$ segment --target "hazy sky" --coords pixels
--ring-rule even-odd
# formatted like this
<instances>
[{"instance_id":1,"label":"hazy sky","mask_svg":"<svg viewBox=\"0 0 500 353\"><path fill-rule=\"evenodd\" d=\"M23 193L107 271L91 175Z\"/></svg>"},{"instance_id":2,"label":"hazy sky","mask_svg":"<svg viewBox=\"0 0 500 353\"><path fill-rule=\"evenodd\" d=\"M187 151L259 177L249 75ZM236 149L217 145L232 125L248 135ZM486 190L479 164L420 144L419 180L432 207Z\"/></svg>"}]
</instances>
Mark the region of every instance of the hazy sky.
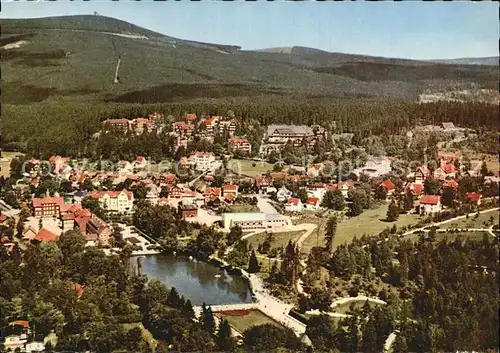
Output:
<instances>
[{"instance_id":1,"label":"hazy sky","mask_svg":"<svg viewBox=\"0 0 500 353\"><path fill-rule=\"evenodd\" d=\"M307 46L329 51L395 57L422 59L492 56L498 55L499 24L498 19L498 4L493 2L471 2L467 1L435 2L408 1L400 2L277 2L247 2L241 1L225 2L205 0L201 2L192 2L185 0L177 2L127 1L112 2L108 0L73 1L59 0L53 2L39 1L30 2L2 0L1 18L19 18L82 14L91 14L95 11L102 15L118 18L161 33L184 39L224 44L239 45L246 49L292 46Z\"/></svg>"}]
</instances>

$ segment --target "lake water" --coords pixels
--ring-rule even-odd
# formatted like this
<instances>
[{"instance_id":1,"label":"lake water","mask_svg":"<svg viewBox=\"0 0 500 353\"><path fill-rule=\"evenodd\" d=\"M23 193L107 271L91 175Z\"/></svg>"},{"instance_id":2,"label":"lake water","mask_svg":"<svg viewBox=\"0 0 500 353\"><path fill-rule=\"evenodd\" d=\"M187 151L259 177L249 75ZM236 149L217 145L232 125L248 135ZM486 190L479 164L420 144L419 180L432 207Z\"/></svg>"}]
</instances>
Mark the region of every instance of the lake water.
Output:
<instances>
[{"instance_id":1,"label":"lake water","mask_svg":"<svg viewBox=\"0 0 500 353\"><path fill-rule=\"evenodd\" d=\"M248 282L246 279L240 276L231 275L215 266L209 263L198 261L192 261L185 257L169 255L151 255L139 258L142 264L141 274L145 274L152 277L156 277L169 288L174 286L180 294L189 299L195 305L200 305L204 302L211 305L242 303L247 303L252 302L252 297ZM137 258L133 257L131 261L133 266L137 267Z\"/></svg>"}]
</instances>

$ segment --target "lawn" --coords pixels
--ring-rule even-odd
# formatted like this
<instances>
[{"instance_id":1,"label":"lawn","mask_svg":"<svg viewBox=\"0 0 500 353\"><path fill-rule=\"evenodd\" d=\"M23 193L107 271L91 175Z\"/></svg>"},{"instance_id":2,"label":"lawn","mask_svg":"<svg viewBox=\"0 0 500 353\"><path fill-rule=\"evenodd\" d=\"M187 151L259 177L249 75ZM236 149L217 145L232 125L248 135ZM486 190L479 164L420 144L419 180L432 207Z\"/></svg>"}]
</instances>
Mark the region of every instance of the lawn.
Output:
<instances>
[{"instance_id":1,"label":"lawn","mask_svg":"<svg viewBox=\"0 0 500 353\"><path fill-rule=\"evenodd\" d=\"M291 231L289 232L280 232L272 233L273 239L271 243L271 248L280 247L285 247L289 241L296 241L305 231ZM253 248L257 249L258 245L264 242L267 236L266 232L258 233L246 239Z\"/></svg>"},{"instance_id":2,"label":"lawn","mask_svg":"<svg viewBox=\"0 0 500 353\"><path fill-rule=\"evenodd\" d=\"M252 310L238 310L219 312L214 313L220 318L226 319L233 328L242 333L249 328L260 325L267 324L272 324L281 327L283 326L279 323L263 313L260 310L254 309Z\"/></svg>"},{"instance_id":3,"label":"lawn","mask_svg":"<svg viewBox=\"0 0 500 353\"><path fill-rule=\"evenodd\" d=\"M363 307L367 301L363 300L353 300L353 301L345 303L335 306L332 310L333 312L343 314L347 314L353 310L351 309L359 309ZM372 302L368 302L368 305L372 308L384 304L380 304Z\"/></svg>"},{"instance_id":4,"label":"lawn","mask_svg":"<svg viewBox=\"0 0 500 353\"><path fill-rule=\"evenodd\" d=\"M259 209L257 205L243 204L234 204L229 206L225 207L223 212L230 213L242 213L259 212Z\"/></svg>"},{"instance_id":5,"label":"lawn","mask_svg":"<svg viewBox=\"0 0 500 353\"><path fill-rule=\"evenodd\" d=\"M264 161L259 161L239 159L231 159L227 165L228 169L232 170L234 173L244 175L250 177L254 177L259 176L273 170L273 165Z\"/></svg>"},{"instance_id":6,"label":"lawn","mask_svg":"<svg viewBox=\"0 0 500 353\"><path fill-rule=\"evenodd\" d=\"M401 214L396 222L389 222L385 221L388 204L384 204L374 209L364 211L361 215L344 220L338 225L336 235L334 241L334 247L345 243L349 243L355 236L360 237L364 234L371 236L376 235L388 227L392 227L394 224L399 228L419 222L420 216L413 214ZM302 246L302 252L309 253L310 249L315 246L323 246L324 236L324 225L319 232L313 232L304 242Z\"/></svg>"},{"instance_id":7,"label":"lawn","mask_svg":"<svg viewBox=\"0 0 500 353\"><path fill-rule=\"evenodd\" d=\"M498 220L498 213L494 211L492 212L484 213L480 213L478 217L474 215L469 216L469 219L465 218L451 222L440 225L439 228L447 229L452 228L458 228L462 229L467 228L488 228L492 225L489 221L492 216L494 220ZM486 221L487 225L484 224Z\"/></svg>"},{"instance_id":8,"label":"lawn","mask_svg":"<svg viewBox=\"0 0 500 353\"><path fill-rule=\"evenodd\" d=\"M489 240L494 242L495 238L491 234L487 232L477 231L473 231L471 232L460 232L456 233L450 232L438 232L436 235L436 239L434 243L438 243L443 240L447 240L447 242L454 242L457 238L463 241L467 239L474 241L482 241L484 234L488 234ZM418 233L414 233L404 237L405 239L410 240L417 243L420 237Z\"/></svg>"},{"instance_id":9,"label":"lawn","mask_svg":"<svg viewBox=\"0 0 500 353\"><path fill-rule=\"evenodd\" d=\"M0 161L0 176L2 176L6 177L10 176L10 165L12 158L23 154L19 152L12 152L2 151Z\"/></svg>"}]
</instances>

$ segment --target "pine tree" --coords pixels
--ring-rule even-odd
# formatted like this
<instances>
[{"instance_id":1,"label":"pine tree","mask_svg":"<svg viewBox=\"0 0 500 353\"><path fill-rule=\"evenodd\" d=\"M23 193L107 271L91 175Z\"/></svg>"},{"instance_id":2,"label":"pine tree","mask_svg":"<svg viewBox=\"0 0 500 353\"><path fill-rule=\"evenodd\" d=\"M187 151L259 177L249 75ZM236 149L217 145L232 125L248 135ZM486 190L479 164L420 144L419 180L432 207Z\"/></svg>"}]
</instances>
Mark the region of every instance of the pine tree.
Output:
<instances>
[{"instance_id":1,"label":"pine tree","mask_svg":"<svg viewBox=\"0 0 500 353\"><path fill-rule=\"evenodd\" d=\"M169 293L167 299L167 304L172 307L175 308L179 308L180 306L180 297L175 287L172 287L172 288Z\"/></svg>"},{"instance_id":2,"label":"pine tree","mask_svg":"<svg viewBox=\"0 0 500 353\"><path fill-rule=\"evenodd\" d=\"M260 266L254 250L253 249L249 260L248 268L248 272L251 273L256 273L260 271Z\"/></svg>"},{"instance_id":3,"label":"pine tree","mask_svg":"<svg viewBox=\"0 0 500 353\"><path fill-rule=\"evenodd\" d=\"M202 323L205 330L211 335L213 335L215 331L215 322L212 310L209 306L208 308L205 303L203 303L202 308Z\"/></svg>"},{"instance_id":4,"label":"pine tree","mask_svg":"<svg viewBox=\"0 0 500 353\"><path fill-rule=\"evenodd\" d=\"M392 200L388 207L387 216L387 220L393 222L391 221L396 221L399 217L399 207L394 200Z\"/></svg>"},{"instance_id":5,"label":"pine tree","mask_svg":"<svg viewBox=\"0 0 500 353\"><path fill-rule=\"evenodd\" d=\"M191 318L195 318L195 314L191 301L188 299L185 303L183 307L183 313L184 313L186 317Z\"/></svg>"},{"instance_id":6,"label":"pine tree","mask_svg":"<svg viewBox=\"0 0 500 353\"><path fill-rule=\"evenodd\" d=\"M336 218L335 216L328 219L325 232L325 247L326 249L330 254L333 250L333 243L336 233L338 220L337 222L337 216Z\"/></svg>"},{"instance_id":7,"label":"pine tree","mask_svg":"<svg viewBox=\"0 0 500 353\"><path fill-rule=\"evenodd\" d=\"M366 323L363 331L362 338L361 351L368 353L378 353L379 351L377 344L377 334L373 317L371 317Z\"/></svg>"},{"instance_id":8,"label":"pine tree","mask_svg":"<svg viewBox=\"0 0 500 353\"><path fill-rule=\"evenodd\" d=\"M233 350L234 346L234 342L231 336L231 329L229 324L227 320L222 320L220 324L218 333L217 334L216 342L219 349L219 350L224 351L229 351Z\"/></svg>"}]
</instances>

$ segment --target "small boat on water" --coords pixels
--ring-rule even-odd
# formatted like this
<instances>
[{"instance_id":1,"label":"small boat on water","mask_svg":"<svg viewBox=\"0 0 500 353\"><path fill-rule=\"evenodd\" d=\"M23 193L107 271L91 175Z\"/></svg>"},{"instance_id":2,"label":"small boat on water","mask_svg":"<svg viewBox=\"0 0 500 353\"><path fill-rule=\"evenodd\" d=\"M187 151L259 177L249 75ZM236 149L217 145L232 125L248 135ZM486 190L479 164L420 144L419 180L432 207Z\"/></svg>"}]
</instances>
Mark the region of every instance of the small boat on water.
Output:
<instances>
[{"instance_id":1,"label":"small boat on water","mask_svg":"<svg viewBox=\"0 0 500 353\"><path fill-rule=\"evenodd\" d=\"M193 256L189 256L189 260L192 261L193 260Z\"/></svg>"},{"instance_id":2,"label":"small boat on water","mask_svg":"<svg viewBox=\"0 0 500 353\"><path fill-rule=\"evenodd\" d=\"M216 274L215 277L216 278L221 278L221 275L220 274Z\"/></svg>"}]
</instances>

